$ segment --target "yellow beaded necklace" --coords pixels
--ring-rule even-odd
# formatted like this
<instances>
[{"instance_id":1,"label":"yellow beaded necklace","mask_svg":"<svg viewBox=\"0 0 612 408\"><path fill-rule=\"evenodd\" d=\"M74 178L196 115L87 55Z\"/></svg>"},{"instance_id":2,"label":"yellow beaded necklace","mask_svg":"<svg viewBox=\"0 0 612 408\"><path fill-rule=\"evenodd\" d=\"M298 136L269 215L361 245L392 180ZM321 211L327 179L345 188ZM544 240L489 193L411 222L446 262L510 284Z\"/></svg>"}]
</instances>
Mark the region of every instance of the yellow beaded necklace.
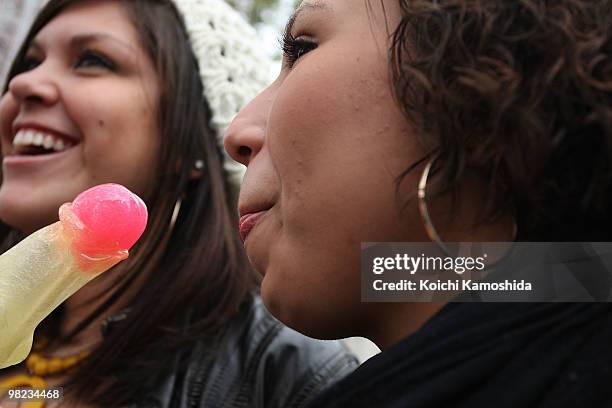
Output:
<instances>
[{"instance_id":1,"label":"yellow beaded necklace","mask_svg":"<svg viewBox=\"0 0 612 408\"><path fill-rule=\"evenodd\" d=\"M61 357L46 358L39 352L41 347L35 347L25 361L29 374L19 374L0 382L0 399L6 396L10 389L21 388L28 388L42 390L47 390L47 384L43 377L49 377L66 372L73 368L84 360L91 352L89 351L84 351L71 356ZM19 406L23 408L44 408L46 405L45 401L37 401L35 402L24 402ZM43 341L44 345L47 344Z\"/></svg>"}]
</instances>

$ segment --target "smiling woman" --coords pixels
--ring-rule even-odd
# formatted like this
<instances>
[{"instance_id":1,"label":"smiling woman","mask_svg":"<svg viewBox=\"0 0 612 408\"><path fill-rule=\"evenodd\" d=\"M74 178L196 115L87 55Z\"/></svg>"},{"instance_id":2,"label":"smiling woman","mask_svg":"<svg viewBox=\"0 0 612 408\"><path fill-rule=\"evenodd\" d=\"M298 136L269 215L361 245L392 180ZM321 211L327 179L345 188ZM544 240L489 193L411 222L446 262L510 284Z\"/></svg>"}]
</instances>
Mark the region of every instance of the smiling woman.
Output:
<instances>
[{"instance_id":1,"label":"smiling woman","mask_svg":"<svg viewBox=\"0 0 612 408\"><path fill-rule=\"evenodd\" d=\"M139 44L138 34L121 7L112 7L98 6L99 14L94 17L87 11L62 13L42 29L28 48L9 85L7 96L1 100L0 110L3 162L3 181L0 190L0 216L4 222L28 233L55 221L57 217L57 203L64 201L93 185L114 181L145 197L149 196L155 161L160 144L160 136L157 124L160 91L153 63Z\"/></svg>"},{"instance_id":2,"label":"smiling woman","mask_svg":"<svg viewBox=\"0 0 612 408\"><path fill-rule=\"evenodd\" d=\"M371 407L612 406L608 375L612 366L612 307L609 303L513 304L362 302L360 257L362 242L435 242L440 250L446 242L539 241L610 241L612 192L612 8L611 0L578 1L508 0L304 0L289 22L283 42L285 56L279 77L239 113L225 134L225 148L232 157L247 166L239 200L241 234L251 263L263 275L262 297L269 310L288 325L316 338L367 336L384 351L313 403L313 407Z\"/></svg>"},{"instance_id":3,"label":"smiling woman","mask_svg":"<svg viewBox=\"0 0 612 408\"><path fill-rule=\"evenodd\" d=\"M236 168L222 155L217 137L246 100L268 81L267 61L259 55L251 41L252 29L221 0L50 0L36 19L11 69L0 105L0 138L3 159L0 211L5 249L24 236L57 220L57 208L94 184L120 183L144 198L149 210L149 224L141 240L133 247L130 259L81 289L42 324L36 334L34 351L23 364L0 371L0 389L43 383L47 386L64 386L67 405L111 407L119 406L302 407L321 389L350 371L357 363L338 343L324 343L309 339L281 325L266 312L258 298L255 279L240 248L230 196Z\"/></svg>"}]
</instances>

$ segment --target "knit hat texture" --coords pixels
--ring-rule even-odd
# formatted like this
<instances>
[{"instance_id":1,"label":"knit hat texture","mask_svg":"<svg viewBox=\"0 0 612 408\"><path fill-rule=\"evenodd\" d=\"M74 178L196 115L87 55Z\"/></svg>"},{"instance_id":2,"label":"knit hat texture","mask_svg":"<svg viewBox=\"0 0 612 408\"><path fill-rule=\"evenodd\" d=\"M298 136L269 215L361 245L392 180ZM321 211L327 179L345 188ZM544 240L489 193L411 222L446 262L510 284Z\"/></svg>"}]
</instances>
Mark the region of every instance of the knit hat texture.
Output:
<instances>
[{"instance_id":1,"label":"knit hat texture","mask_svg":"<svg viewBox=\"0 0 612 408\"><path fill-rule=\"evenodd\" d=\"M212 111L211 123L217 134L218 142L222 148L224 132L239 110L258 94L264 87L270 83L273 75L271 62L258 44L256 32L239 13L222 0L172 0L183 17L193 50L198 61L200 74L204 90L204 95ZM236 162L225 153L225 168L232 184L239 185L244 171L244 166Z\"/></svg>"}]
</instances>

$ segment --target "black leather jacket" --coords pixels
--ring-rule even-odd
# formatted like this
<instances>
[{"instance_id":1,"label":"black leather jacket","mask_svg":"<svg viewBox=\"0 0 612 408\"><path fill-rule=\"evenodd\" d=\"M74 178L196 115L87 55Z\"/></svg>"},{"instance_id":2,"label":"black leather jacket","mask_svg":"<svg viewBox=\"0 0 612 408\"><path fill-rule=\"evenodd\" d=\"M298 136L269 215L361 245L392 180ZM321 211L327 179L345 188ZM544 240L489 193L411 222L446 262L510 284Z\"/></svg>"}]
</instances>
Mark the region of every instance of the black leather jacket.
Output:
<instances>
[{"instance_id":1,"label":"black leather jacket","mask_svg":"<svg viewBox=\"0 0 612 408\"><path fill-rule=\"evenodd\" d=\"M130 408L159 407L204 407L209 408L226 407L239 408L244 407L289 408L306 406L316 394L354 370L358 364L356 358L345 350L339 342L314 340L304 336L280 323L265 310L260 299L256 297L249 311L239 315L220 335L209 341L200 341L190 352L186 364L182 364L178 355L163 381L154 387L155 391Z\"/></svg>"}]
</instances>

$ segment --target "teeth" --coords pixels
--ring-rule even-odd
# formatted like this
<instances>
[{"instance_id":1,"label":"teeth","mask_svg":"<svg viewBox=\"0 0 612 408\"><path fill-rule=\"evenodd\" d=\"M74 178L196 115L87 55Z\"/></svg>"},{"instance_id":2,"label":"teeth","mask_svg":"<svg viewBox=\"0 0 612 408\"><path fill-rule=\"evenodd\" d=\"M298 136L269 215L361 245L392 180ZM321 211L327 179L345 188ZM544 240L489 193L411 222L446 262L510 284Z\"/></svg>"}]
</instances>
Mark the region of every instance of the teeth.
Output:
<instances>
[{"instance_id":1,"label":"teeth","mask_svg":"<svg viewBox=\"0 0 612 408\"><path fill-rule=\"evenodd\" d=\"M64 150L65 145L64 144L63 140L58 140L54 142L53 149L56 151L60 151Z\"/></svg>"},{"instance_id":2,"label":"teeth","mask_svg":"<svg viewBox=\"0 0 612 408\"><path fill-rule=\"evenodd\" d=\"M24 132L19 132L22 136L22 141L21 139L22 144L28 145L32 144L34 136L34 132L29 130Z\"/></svg>"},{"instance_id":3,"label":"teeth","mask_svg":"<svg viewBox=\"0 0 612 408\"><path fill-rule=\"evenodd\" d=\"M44 137L43 134L39 133L35 133L34 136L33 141L33 145L38 146L42 146Z\"/></svg>"},{"instance_id":4,"label":"teeth","mask_svg":"<svg viewBox=\"0 0 612 408\"><path fill-rule=\"evenodd\" d=\"M51 149L54 145L54 143L55 141L53 137L49 135L48 135L44 137L43 145L45 149Z\"/></svg>"},{"instance_id":5,"label":"teeth","mask_svg":"<svg viewBox=\"0 0 612 408\"><path fill-rule=\"evenodd\" d=\"M23 144L24 134L25 133L19 132L16 136L13 142L15 144L13 145L18 145Z\"/></svg>"},{"instance_id":6,"label":"teeth","mask_svg":"<svg viewBox=\"0 0 612 408\"><path fill-rule=\"evenodd\" d=\"M58 152L65 150L71 147L72 143L60 139L53 135L33 130L21 130L14 136L13 144L15 147L22 146L41 146L48 150L52 150Z\"/></svg>"}]
</instances>

